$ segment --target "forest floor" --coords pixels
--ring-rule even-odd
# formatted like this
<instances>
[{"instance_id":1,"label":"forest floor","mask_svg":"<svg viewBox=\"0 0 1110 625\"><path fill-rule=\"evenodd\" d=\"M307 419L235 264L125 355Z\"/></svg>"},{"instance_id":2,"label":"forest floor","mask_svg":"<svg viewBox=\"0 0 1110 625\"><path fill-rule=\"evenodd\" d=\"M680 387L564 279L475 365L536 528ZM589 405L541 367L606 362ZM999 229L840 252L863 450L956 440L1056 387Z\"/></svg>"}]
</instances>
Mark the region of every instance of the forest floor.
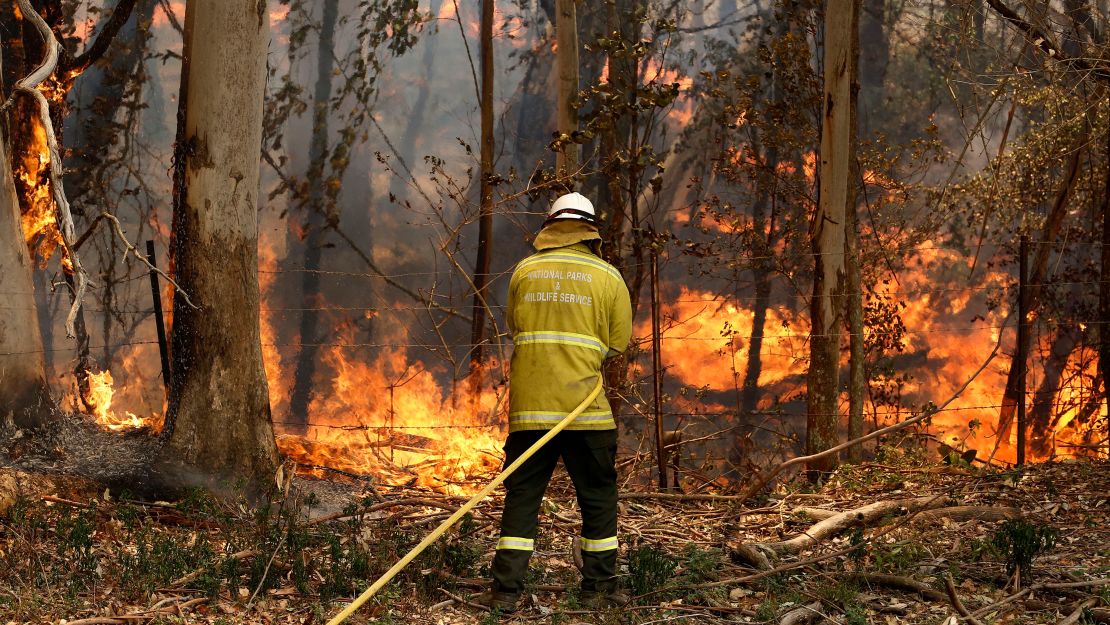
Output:
<instances>
[{"instance_id":1,"label":"forest floor","mask_svg":"<svg viewBox=\"0 0 1110 625\"><path fill-rule=\"evenodd\" d=\"M483 586L496 537L501 498L490 498L347 622L354 624L578 623L883 623L1110 623L1110 463L1071 460L1004 471L946 465L917 453L886 451L875 462L843 467L818 489L792 481L747 504L725 497L688 498L637 492L622 492L620 523L622 579L635 599L627 608L595 613L579 608L571 546L579 520L569 480L559 471L545 502L525 606L511 617L487 613L470 603ZM177 501L140 501L127 493L108 491L97 481L26 464L0 441L0 624L323 623L456 508L463 499L429 491L350 480L298 476L282 482L262 508L218 501L197 490ZM1018 591L1007 568L1024 563Z\"/></svg>"}]
</instances>

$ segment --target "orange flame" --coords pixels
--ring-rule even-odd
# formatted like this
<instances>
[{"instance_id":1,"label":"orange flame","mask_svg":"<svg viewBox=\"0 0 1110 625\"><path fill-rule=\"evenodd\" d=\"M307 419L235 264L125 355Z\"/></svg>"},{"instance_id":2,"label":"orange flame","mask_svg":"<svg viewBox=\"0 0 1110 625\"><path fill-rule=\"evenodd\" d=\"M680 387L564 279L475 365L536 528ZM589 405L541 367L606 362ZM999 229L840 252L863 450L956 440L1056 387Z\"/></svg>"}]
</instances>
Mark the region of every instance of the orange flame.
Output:
<instances>
[{"instance_id":1,"label":"orange flame","mask_svg":"<svg viewBox=\"0 0 1110 625\"><path fill-rule=\"evenodd\" d=\"M21 217L21 223L25 239L29 249L37 251L40 258L45 262L61 243L60 232L57 225L50 185L47 174L50 163L46 132L39 120L35 118L31 123L32 131L27 150L17 165L15 175L21 184L24 199Z\"/></svg>"},{"instance_id":2,"label":"orange flame","mask_svg":"<svg viewBox=\"0 0 1110 625\"><path fill-rule=\"evenodd\" d=\"M106 370L102 372L87 371L89 387L88 392L84 395L85 403L91 407L97 424L103 428L114 431L144 427L146 424L143 419L130 412L119 415L112 410L112 405L115 394L114 381L110 371Z\"/></svg>"}]
</instances>

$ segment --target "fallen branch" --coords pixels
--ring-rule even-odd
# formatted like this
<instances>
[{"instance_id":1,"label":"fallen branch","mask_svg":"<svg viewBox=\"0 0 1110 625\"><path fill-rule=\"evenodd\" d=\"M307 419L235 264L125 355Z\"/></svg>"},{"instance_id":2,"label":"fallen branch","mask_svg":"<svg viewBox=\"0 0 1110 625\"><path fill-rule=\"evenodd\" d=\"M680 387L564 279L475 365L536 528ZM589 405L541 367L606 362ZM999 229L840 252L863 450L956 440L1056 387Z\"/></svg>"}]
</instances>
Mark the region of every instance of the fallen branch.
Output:
<instances>
[{"instance_id":1,"label":"fallen branch","mask_svg":"<svg viewBox=\"0 0 1110 625\"><path fill-rule=\"evenodd\" d=\"M72 303L65 322L66 335L71 338L76 336L74 324L88 286L88 277L73 246L74 236L74 225L69 203L62 183L63 163L51 118L49 103L43 94L37 87L51 75L57 66L60 46L49 26L30 4L29 0L17 0L20 11L31 23L43 38L45 48L44 59L30 74L15 83L13 91L27 94L37 102L39 116L46 138L49 157L51 190L54 200L57 223L68 269L74 277L75 286L72 295Z\"/></svg>"},{"instance_id":2,"label":"fallen branch","mask_svg":"<svg viewBox=\"0 0 1110 625\"><path fill-rule=\"evenodd\" d=\"M977 506L953 506L930 510L925 510L917 517L916 521L934 521L942 518L946 518L956 521L968 521L973 520L990 522L1021 518L1025 516L1022 509L1011 507Z\"/></svg>"},{"instance_id":3,"label":"fallen branch","mask_svg":"<svg viewBox=\"0 0 1110 625\"><path fill-rule=\"evenodd\" d=\"M973 616L969 610L964 605L958 595L953 579L950 574L945 576L945 585L948 596L953 606L956 610L965 620L973 625L983 625L983 623Z\"/></svg>"},{"instance_id":4,"label":"fallen branch","mask_svg":"<svg viewBox=\"0 0 1110 625\"><path fill-rule=\"evenodd\" d=\"M638 500L636 499L675 501L699 501L722 502L740 502L747 498L742 495L720 495L700 493L693 493L689 494L683 493L636 492L619 493L618 498L624 500Z\"/></svg>"},{"instance_id":5,"label":"fallen branch","mask_svg":"<svg viewBox=\"0 0 1110 625\"><path fill-rule=\"evenodd\" d=\"M205 569L198 569L170 583L170 587L179 587L189 583L202 575ZM252 549L248 549L231 554L229 557L234 560L239 561L258 555L259 551Z\"/></svg>"},{"instance_id":6,"label":"fallen branch","mask_svg":"<svg viewBox=\"0 0 1110 625\"><path fill-rule=\"evenodd\" d=\"M936 590L927 584L907 577L885 574L861 573L852 573L850 578L860 583L916 593L924 599L935 601L948 601L946 594Z\"/></svg>"},{"instance_id":7,"label":"fallen branch","mask_svg":"<svg viewBox=\"0 0 1110 625\"><path fill-rule=\"evenodd\" d=\"M195 598L172 606L116 616L104 617L96 617L67 621L67 625L123 625L136 622L149 620L158 615L169 614L180 615L181 611L207 602L208 598Z\"/></svg>"},{"instance_id":8,"label":"fallen branch","mask_svg":"<svg viewBox=\"0 0 1110 625\"><path fill-rule=\"evenodd\" d=\"M1084 611L1098 603L1099 599L1093 597L1080 603L1073 612L1063 619L1059 621L1057 625L1072 625L1078 622L1083 617Z\"/></svg>"},{"instance_id":9,"label":"fallen branch","mask_svg":"<svg viewBox=\"0 0 1110 625\"><path fill-rule=\"evenodd\" d=\"M423 498L404 498L391 501L387 501L372 505L354 513L341 512L327 515L308 520L307 525L314 525L329 521L351 518L388 508L402 506L413 506L438 508L446 511L453 512L457 510L458 506L436 500Z\"/></svg>"},{"instance_id":10,"label":"fallen branch","mask_svg":"<svg viewBox=\"0 0 1110 625\"><path fill-rule=\"evenodd\" d=\"M490 608L484 605L469 601L448 591L443 588L438 588L441 592L449 597L453 600L461 604L487 612L491 612Z\"/></svg>"}]
</instances>

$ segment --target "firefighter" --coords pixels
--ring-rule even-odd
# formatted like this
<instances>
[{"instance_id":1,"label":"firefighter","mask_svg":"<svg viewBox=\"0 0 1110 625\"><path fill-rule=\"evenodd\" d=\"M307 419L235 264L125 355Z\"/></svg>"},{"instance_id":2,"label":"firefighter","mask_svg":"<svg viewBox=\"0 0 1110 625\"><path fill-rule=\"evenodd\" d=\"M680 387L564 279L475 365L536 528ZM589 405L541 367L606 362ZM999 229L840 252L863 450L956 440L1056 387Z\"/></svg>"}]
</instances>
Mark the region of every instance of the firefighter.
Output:
<instances>
[{"instance_id":1,"label":"firefighter","mask_svg":"<svg viewBox=\"0 0 1110 625\"><path fill-rule=\"evenodd\" d=\"M624 352L631 338L631 309L628 289L619 271L599 257L601 239L593 204L581 194L571 193L557 198L533 244L537 252L517 264L510 282L506 316L515 347L511 359L509 433L505 445L506 467L584 400L596 384L605 360ZM600 394L590 407L508 478L500 535L491 569L493 580L492 590L481 597L483 604L506 613L517 609L537 531L537 516L546 487L560 457L574 485L582 519L582 535L576 542L581 551L582 584L579 598L582 606L599 609L624 605L630 599L617 588L617 490L615 460L617 437L616 423L605 394Z\"/></svg>"}]
</instances>

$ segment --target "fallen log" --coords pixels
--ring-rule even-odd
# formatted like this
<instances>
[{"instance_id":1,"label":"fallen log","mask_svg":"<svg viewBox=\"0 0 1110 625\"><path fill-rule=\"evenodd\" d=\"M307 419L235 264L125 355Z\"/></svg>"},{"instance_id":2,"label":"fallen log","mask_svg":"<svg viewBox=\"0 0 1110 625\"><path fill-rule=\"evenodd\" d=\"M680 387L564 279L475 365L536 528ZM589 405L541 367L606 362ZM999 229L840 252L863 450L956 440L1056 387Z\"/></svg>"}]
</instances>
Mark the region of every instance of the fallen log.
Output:
<instances>
[{"instance_id":1,"label":"fallen log","mask_svg":"<svg viewBox=\"0 0 1110 625\"><path fill-rule=\"evenodd\" d=\"M850 579L869 586L879 586L891 589L917 593L921 598L934 601L948 601L946 594L937 590L925 583L907 577L885 574L863 573L852 573Z\"/></svg>"},{"instance_id":2,"label":"fallen log","mask_svg":"<svg viewBox=\"0 0 1110 625\"><path fill-rule=\"evenodd\" d=\"M988 522L1022 518L1026 515L1020 508L1010 507L980 506L952 506L929 510L924 510L915 518L915 522L926 521L934 521L942 518L946 518L959 522L975 520Z\"/></svg>"},{"instance_id":3,"label":"fallen log","mask_svg":"<svg viewBox=\"0 0 1110 625\"><path fill-rule=\"evenodd\" d=\"M952 504L949 498L941 496L927 496L910 499L883 501L866 505L856 509L840 512L815 524L794 538L772 543L756 543L734 547L733 552L737 558L764 569L769 568L769 557L796 554L825 540L834 537L851 528L872 525L889 516L900 516Z\"/></svg>"}]
</instances>

